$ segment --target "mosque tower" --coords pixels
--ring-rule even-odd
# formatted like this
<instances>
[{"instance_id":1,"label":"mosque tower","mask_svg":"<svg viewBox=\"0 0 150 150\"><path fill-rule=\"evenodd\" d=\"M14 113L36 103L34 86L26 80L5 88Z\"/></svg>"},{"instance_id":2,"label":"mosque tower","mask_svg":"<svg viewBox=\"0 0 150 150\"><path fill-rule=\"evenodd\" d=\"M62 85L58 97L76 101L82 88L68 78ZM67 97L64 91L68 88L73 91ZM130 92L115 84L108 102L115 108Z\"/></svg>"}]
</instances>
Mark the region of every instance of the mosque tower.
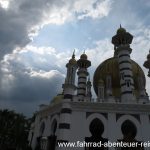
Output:
<instances>
[{"instance_id":1,"label":"mosque tower","mask_svg":"<svg viewBox=\"0 0 150 150\"><path fill-rule=\"evenodd\" d=\"M90 80L87 84L87 77L89 74L87 68L91 66L91 62L87 59L87 54L86 56L85 52L79 57L81 58L77 61L78 67L78 73L77 71L78 77L78 81L77 96L80 98L77 100L82 101L84 101L86 96L87 85L88 83L88 93L90 89L90 82L89 84Z\"/></svg>"},{"instance_id":2,"label":"mosque tower","mask_svg":"<svg viewBox=\"0 0 150 150\"><path fill-rule=\"evenodd\" d=\"M71 99L74 94L75 96L76 85L75 87L75 82L76 72L77 68L78 68L76 59L75 58L75 50L72 55L72 57L66 65L67 69L67 73L66 77L65 82L62 86L63 88L64 98L68 98Z\"/></svg>"},{"instance_id":3,"label":"mosque tower","mask_svg":"<svg viewBox=\"0 0 150 150\"><path fill-rule=\"evenodd\" d=\"M149 69L148 73L148 77L150 77L150 50L149 49L149 54L147 55L147 59L144 63L144 67L148 69Z\"/></svg>"},{"instance_id":4,"label":"mosque tower","mask_svg":"<svg viewBox=\"0 0 150 150\"><path fill-rule=\"evenodd\" d=\"M112 42L114 45L115 54L118 60L119 68L120 81L121 93L121 102L127 103L130 102L132 103L135 102L134 88L134 84L132 68L131 62L130 55L132 51L131 47L130 49L130 45L132 42L133 37L130 33L126 32L126 30L120 26L121 27L117 30L117 34L116 35L112 37Z\"/></svg>"}]
</instances>

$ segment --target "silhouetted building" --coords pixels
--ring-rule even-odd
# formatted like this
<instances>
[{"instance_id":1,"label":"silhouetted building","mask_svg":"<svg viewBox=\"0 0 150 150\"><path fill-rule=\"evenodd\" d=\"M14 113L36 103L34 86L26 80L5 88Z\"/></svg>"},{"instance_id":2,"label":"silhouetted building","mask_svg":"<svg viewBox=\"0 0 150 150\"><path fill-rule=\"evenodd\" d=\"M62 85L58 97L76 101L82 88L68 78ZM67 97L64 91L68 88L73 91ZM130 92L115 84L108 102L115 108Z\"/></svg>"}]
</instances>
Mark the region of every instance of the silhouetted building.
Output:
<instances>
[{"instance_id":1,"label":"silhouetted building","mask_svg":"<svg viewBox=\"0 0 150 150\"><path fill-rule=\"evenodd\" d=\"M67 72L62 93L53 98L49 105L41 105L40 110L37 112L35 122L32 124L29 139L33 150L38 147L42 150L59 150L74 149L72 148L60 147L56 144L59 142L75 142L79 141L92 142L100 142L105 143L109 141L114 142L120 141L129 142L136 142L140 143L143 141L150 141L150 109L149 98L146 92L145 87L146 82L144 73L140 66L134 61L130 57L132 50L130 46L134 37L123 28L121 26L117 31L116 35L112 37L112 42L114 46L114 56L104 61L98 66L94 74L93 81L93 85L97 98L93 100L91 89L92 85L89 76L88 68L92 65L86 54L84 52L80 57L80 59L76 61L74 52L66 66L67 68ZM87 149L92 150L97 149L101 150L108 149L116 149L113 147L107 148L103 146L99 147L76 147L75 150L82 150ZM127 150L132 149L144 149L138 146L137 148L125 148ZM95 61L101 61L101 57L100 59ZM119 149L124 150L124 148L118 148ZM77 85L75 84L77 79Z\"/></svg>"}]
</instances>

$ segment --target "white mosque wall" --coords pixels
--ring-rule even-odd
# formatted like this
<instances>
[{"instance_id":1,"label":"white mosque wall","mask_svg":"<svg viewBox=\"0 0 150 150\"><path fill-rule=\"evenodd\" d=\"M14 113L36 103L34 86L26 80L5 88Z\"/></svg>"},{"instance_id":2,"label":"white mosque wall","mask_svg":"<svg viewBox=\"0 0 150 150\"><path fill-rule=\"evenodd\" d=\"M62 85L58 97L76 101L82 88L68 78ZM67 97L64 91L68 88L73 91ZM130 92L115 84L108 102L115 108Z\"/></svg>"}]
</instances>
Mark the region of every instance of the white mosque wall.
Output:
<instances>
[{"instance_id":1,"label":"white mosque wall","mask_svg":"<svg viewBox=\"0 0 150 150\"><path fill-rule=\"evenodd\" d=\"M59 109L58 110L54 112L50 110L46 115L42 115L43 111L39 112L37 116L34 124L35 126L34 130L34 134L32 142L32 146L34 150L36 144L36 140L38 136L46 137L50 136L52 133L52 125L54 120L58 121L57 122L57 126L56 135L59 139L64 138L60 140L66 139L71 142L81 141L85 141L85 137L90 137L91 135L90 131L89 130L90 123L91 123L93 119L97 118L101 120L103 122L104 126L104 132L102 135L103 138L107 138L109 141L114 142L118 140L123 138L122 132L121 131L121 127L122 123L126 120L130 120L136 126L137 130L136 140L141 141L150 141L150 122L149 117L150 113L146 109L144 113L142 108L142 110L140 110L134 111L123 109L115 110L113 106L115 104L109 104L107 103L106 107L103 108L99 107L99 110L97 105L101 105L99 103L95 103L94 105L87 104L85 108L82 105L80 106L80 102L76 102L76 105L79 105L79 107L73 105L75 104L70 102L66 102L62 105L63 104L61 104ZM63 106L64 107L68 107L73 110L71 114L60 114L60 109ZM66 122L70 124L70 129L68 130L62 128L60 133L59 124L62 122ZM40 129L43 122L45 124L45 128L41 136ZM106 104L102 104L103 106ZM140 105L143 106L144 109L144 105ZM117 116L119 113L119 117ZM113 150L113 148L109 148L111 149Z\"/></svg>"}]
</instances>

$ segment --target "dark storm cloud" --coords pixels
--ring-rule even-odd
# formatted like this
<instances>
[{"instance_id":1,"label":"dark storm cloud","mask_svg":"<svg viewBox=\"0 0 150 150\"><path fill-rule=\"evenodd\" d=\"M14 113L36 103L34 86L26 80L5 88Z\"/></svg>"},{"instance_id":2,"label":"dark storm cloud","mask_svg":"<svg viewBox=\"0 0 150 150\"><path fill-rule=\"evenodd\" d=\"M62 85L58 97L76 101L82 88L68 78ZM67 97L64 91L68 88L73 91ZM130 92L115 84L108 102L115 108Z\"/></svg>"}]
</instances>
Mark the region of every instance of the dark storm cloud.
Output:
<instances>
[{"instance_id":1,"label":"dark storm cloud","mask_svg":"<svg viewBox=\"0 0 150 150\"><path fill-rule=\"evenodd\" d=\"M0 94L0 108L4 108L15 109L15 110L26 114L27 115L31 115L38 107L41 103L49 104L49 103L53 97L54 96L61 92L62 92L62 90L61 86L64 81L64 75L59 72L60 71L54 70L50 70L49 72L41 71L37 71L30 69L25 68L23 65L15 62L17 60L10 60L11 64L10 65L8 60L7 63L9 64L3 64L2 68L3 72L1 74L1 78L3 79L1 83ZM14 64L18 64L16 65L14 67Z\"/></svg>"},{"instance_id":2,"label":"dark storm cloud","mask_svg":"<svg viewBox=\"0 0 150 150\"><path fill-rule=\"evenodd\" d=\"M40 103L49 102L53 96L57 94L58 91L61 91L61 85L64 78L60 72L56 71L49 71L49 74L46 76L41 76L45 73L41 73L36 67L36 71L32 67L29 69L21 63L16 60L16 58L12 58L11 61L5 61L5 63L1 63L0 76L0 108L5 108L14 109L21 112L21 111L26 114L31 114ZM51 12L54 7L60 8L64 3L60 0L11 0L8 9L5 9L0 6L0 59L1 61L6 54L11 53L14 49L19 47L22 48L31 42L31 38L30 35L35 33L39 31L40 26L44 24L48 20L46 20L48 16ZM34 71L40 74L33 76L31 74ZM46 71L48 72L48 69ZM54 68L49 68L50 69Z\"/></svg>"},{"instance_id":3,"label":"dark storm cloud","mask_svg":"<svg viewBox=\"0 0 150 150\"><path fill-rule=\"evenodd\" d=\"M63 5L62 1L54 0L11 0L10 3L8 10L1 7L0 8L0 60L5 54L9 53L17 47L23 47L28 44L31 40L30 39L29 34L32 33L36 32L36 27L38 27L43 24L44 19L46 19L45 14L48 16L48 15L55 6L57 6L57 8L61 7Z\"/></svg>"},{"instance_id":4,"label":"dark storm cloud","mask_svg":"<svg viewBox=\"0 0 150 150\"><path fill-rule=\"evenodd\" d=\"M1 96L1 99L16 101L24 101L28 102L32 101L36 101L38 102L42 100L45 101L50 101L52 97L52 96L56 95L58 91L61 91L61 85L63 81L64 78L63 77L59 72L55 71L54 70L54 75L50 77L34 76L29 75L31 74L26 74L17 72L10 75L14 76L14 79L11 79L13 80L8 82L10 83L7 88L7 89L4 90ZM9 74L7 78L9 81ZM50 73L51 75L51 72ZM2 90L1 91L2 93Z\"/></svg>"}]
</instances>

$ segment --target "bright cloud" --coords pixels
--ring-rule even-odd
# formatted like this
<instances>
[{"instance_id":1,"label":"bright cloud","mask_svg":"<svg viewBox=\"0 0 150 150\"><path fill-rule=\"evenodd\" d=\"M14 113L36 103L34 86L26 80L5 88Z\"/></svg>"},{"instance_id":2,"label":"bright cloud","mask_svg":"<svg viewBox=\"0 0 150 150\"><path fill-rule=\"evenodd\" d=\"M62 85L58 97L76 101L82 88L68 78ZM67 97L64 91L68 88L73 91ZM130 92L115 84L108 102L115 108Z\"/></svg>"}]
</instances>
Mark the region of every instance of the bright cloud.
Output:
<instances>
[{"instance_id":1,"label":"bright cloud","mask_svg":"<svg viewBox=\"0 0 150 150\"><path fill-rule=\"evenodd\" d=\"M9 0L0 0L0 6L5 9L7 9L9 6Z\"/></svg>"},{"instance_id":2,"label":"bright cloud","mask_svg":"<svg viewBox=\"0 0 150 150\"><path fill-rule=\"evenodd\" d=\"M99 1L95 0L82 1L78 0L77 2L76 0L74 7L74 11L78 13L80 15L76 15L79 16L76 18L80 19L84 19L86 17L90 17L94 19L99 18L100 18L104 17L108 15L111 9L111 7L112 1L110 0L103 0Z\"/></svg>"},{"instance_id":3,"label":"bright cloud","mask_svg":"<svg viewBox=\"0 0 150 150\"><path fill-rule=\"evenodd\" d=\"M64 7L58 8L57 6L53 8L50 14L45 13L45 17L47 18L47 21L43 23L50 24L48 23L58 24L62 24L66 22L66 21L70 21L76 19L84 19L86 17L90 17L94 19L99 18L100 18L104 17L108 15L111 9L112 0L75 0L68 2L67 0L63 6Z\"/></svg>"},{"instance_id":4,"label":"bright cloud","mask_svg":"<svg viewBox=\"0 0 150 150\"><path fill-rule=\"evenodd\" d=\"M60 75L64 77L66 76L64 75L62 75L59 71L55 70L51 70L48 72L41 70L37 71L39 72L33 70L29 73L31 77L37 77L44 78L48 78L49 79L54 77L55 76Z\"/></svg>"},{"instance_id":5,"label":"bright cloud","mask_svg":"<svg viewBox=\"0 0 150 150\"><path fill-rule=\"evenodd\" d=\"M33 37L38 35L39 30L42 28L46 25L51 24L61 25L65 23L74 20L72 21L78 20L78 18L83 19L86 17L97 18L101 18L107 16L110 10L111 5L110 0L96 0L98 1L93 0L89 1L88 5L86 0L79 1L73 0L74 1L52 0L36 0L35 4L35 0L31 1L32 0L0 0L0 28L1 38L0 42L1 56L0 54L1 59L2 59L4 55L10 53L15 49L19 47L19 48L23 48L24 47L32 41ZM3 9L6 8L7 6L7 9ZM82 4L87 4L85 5ZM80 6L79 8L77 7Z\"/></svg>"}]
</instances>

